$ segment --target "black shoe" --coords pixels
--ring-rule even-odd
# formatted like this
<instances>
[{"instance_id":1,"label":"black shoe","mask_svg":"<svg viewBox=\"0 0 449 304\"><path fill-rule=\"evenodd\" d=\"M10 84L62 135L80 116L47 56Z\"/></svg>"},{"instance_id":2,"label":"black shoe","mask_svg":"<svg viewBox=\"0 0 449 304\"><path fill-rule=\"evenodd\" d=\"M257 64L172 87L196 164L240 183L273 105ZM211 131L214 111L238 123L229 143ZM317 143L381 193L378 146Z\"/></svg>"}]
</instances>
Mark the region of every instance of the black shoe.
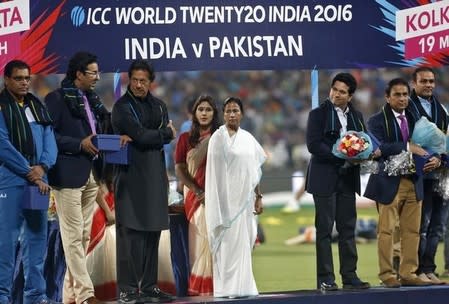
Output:
<instances>
[{"instance_id":1,"label":"black shoe","mask_svg":"<svg viewBox=\"0 0 449 304\"><path fill-rule=\"evenodd\" d=\"M172 302L176 297L173 296L162 291L157 287L154 287L152 290L143 292L140 293L139 303L163 303Z\"/></svg>"},{"instance_id":2,"label":"black shoe","mask_svg":"<svg viewBox=\"0 0 449 304\"><path fill-rule=\"evenodd\" d=\"M343 283L343 289L353 289L351 290L360 289L368 289L371 287L369 283L367 282L362 281L357 277L349 280L344 280Z\"/></svg>"},{"instance_id":3,"label":"black shoe","mask_svg":"<svg viewBox=\"0 0 449 304\"><path fill-rule=\"evenodd\" d=\"M119 296L118 303L121 304L131 304L138 303L139 297L139 295L137 291L122 291Z\"/></svg>"},{"instance_id":4,"label":"black shoe","mask_svg":"<svg viewBox=\"0 0 449 304\"><path fill-rule=\"evenodd\" d=\"M331 281L327 282L321 282L320 285L320 290L323 291L334 291L338 290L338 286L335 282Z\"/></svg>"}]
</instances>

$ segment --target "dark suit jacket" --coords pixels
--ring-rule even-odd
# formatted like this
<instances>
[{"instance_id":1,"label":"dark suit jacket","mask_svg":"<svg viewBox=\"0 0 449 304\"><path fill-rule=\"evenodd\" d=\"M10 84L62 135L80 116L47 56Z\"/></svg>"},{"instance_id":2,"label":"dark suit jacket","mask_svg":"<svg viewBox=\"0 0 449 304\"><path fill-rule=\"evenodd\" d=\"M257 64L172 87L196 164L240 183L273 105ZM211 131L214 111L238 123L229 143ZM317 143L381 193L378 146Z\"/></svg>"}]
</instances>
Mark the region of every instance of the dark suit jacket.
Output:
<instances>
[{"instance_id":1,"label":"dark suit jacket","mask_svg":"<svg viewBox=\"0 0 449 304\"><path fill-rule=\"evenodd\" d=\"M393 200L397 193L401 176L389 176L384 171L383 163L389 156L398 154L407 149L407 145L403 141L399 125L395 119L386 119L386 115L392 118L393 113L389 107L384 107L384 109L371 117L368 122L368 129L381 143L379 148L382 152L382 156L379 160L380 168L378 174L371 174L367 186L364 196L382 204L390 204ZM417 200L422 200L423 196L423 187L422 176L411 176L415 186L415 191ZM410 137L413 132L414 126L414 120L412 114L406 110L406 115L409 127L409 131ZM390 123L387 131L387 121Z\"/></svg>"},{"instance_id":2,"label":"dark suit jacket","mask_svg":"<svg viewBox=\"0 0 449 304\"><path fill-rule=\"evenodd\" d=\"M81 150L81 141L92 133L88 121L85 119L73 116L63 98L62 91L58 89L46 95L45 100L49 112L54 122L54 128L56 140L58 148L58 154L56 164L48 173L49 185L62 188L78 188L84 185L87 181L92 168L93 162L92 157Z\"/></svg>"},{"instance_id":3,"label":"dark suit jacket","mask_svg":"<svg viewBox=\"0 0 449 304\"><path fill-rule=\"evenodd\" d=\"M306 141L309 152L312 153L306 177L306 191L312 194L321 195L330 195L337 190L337 183L340 182L345 192L355 192L360 193L360 166L353 166L344 170L340 167L346 162L332 154L332 147L340 136L339 130L341 129L341 125L338 119L335 119L335 127L329 128L328 125L330 101L326 101L317 108L310 112L307 125ZM353 119L348 119L347 130L357 130L364 129L363 117L361 113L350 107L350 111L356 119L357 123L363 126L354 126Z\"/></svg>"}]
</instances>

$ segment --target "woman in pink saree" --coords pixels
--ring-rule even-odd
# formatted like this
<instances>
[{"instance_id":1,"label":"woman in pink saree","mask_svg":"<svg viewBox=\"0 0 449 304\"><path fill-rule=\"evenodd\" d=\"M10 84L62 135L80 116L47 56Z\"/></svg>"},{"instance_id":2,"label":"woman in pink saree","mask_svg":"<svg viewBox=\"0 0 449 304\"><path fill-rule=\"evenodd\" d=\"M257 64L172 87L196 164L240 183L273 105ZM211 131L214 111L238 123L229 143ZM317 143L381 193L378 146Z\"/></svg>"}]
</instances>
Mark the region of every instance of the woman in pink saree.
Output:
<instances>
[{"instance_id":1,"label":"woman in pink saree","mask_svg":"<svg viewBox=\"0 0 449 304\"><path fill-rule=\"evenodd\" d=\"M184 185L184 200L186 216L189 223L189 249L190 271L188 290L189 295L213 295L212 264L212 259L206 229L204 206L208 202L204 202L205 173L208 144L211 135L219 126L218 110L211 96L201 95L196 101L192 110L192 125L191 130L180 135L176 149L176 165L175 167L177 176Z\"/></svg>"}]
</instances>

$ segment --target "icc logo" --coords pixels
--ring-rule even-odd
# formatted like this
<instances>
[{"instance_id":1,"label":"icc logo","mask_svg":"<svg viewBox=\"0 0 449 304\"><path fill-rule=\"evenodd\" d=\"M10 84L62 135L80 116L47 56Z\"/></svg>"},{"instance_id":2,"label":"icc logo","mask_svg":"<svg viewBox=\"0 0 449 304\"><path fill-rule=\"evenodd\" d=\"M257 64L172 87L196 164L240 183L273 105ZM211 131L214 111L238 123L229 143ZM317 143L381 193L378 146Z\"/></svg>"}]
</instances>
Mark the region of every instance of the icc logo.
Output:
<instances>
[{"instance_id":1,"label":"icc logo","mask_svg":"<svg viewBox=\"0 0 449 304\"><path fill-rule=\"evenodd\" d=\"M71 14L71 19L72 23L75 27L79 27L84 23L85 17L85 11L83 7L81 6L76 6L72 9Z\"/></svg>"},{"instance_id":2,"label":"icc logo","mask_svg":"<svg viewBox=\"0 0 449 304\"><path fill-rule=\"evenodd\" d=\"M106 25L110 24L109 15L111 12L111 7L107 7L105 8L101 7L93 8L89 8L85 9L84 7L80 6L75 6L71 11L71 19L73 26L78 27L82 26L85 22L86 25Z\"/></svg>"}]
</instances>

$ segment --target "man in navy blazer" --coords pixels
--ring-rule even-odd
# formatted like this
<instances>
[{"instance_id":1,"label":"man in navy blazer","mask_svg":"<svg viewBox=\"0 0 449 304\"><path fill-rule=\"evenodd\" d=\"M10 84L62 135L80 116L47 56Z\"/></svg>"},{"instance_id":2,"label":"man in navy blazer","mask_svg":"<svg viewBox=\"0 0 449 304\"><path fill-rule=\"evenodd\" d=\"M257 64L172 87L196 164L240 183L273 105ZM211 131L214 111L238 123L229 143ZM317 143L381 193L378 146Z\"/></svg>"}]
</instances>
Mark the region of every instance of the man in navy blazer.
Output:
<instances>
[{"instance_id":1,"label":"man in navy blazer","mask_svg":"<svg viewBox=\"0 0 449 304\"><path fill-rule=\"evenodd\" d=\"M338 289L335 279L331 243L331 235L335 221L338 237L340 264L340 271L344 289L365 289L370 287L369 283L361 281L356 274L357 254L355 239L356 212L355 199L355 192L360 193L360 167L348 163L332 154L332 147L340 137L348 130L365 131L362 114L354 109L350 102L357 85L355 78L349 73L339 73L333 78L328 99L317 108L310 112L307 125L306 140L308 149L311 154L311 158L306 177L306 190L313 195L315 206L316 248L317 264L317 287L322 290L329 291Z\"/></svg>"},{"instance_id":2,"label":"man in navy blazer","mask_svg":"<svg viewBox=\"0 0 449 304\"><path fill-rule=\"evenodd\" d=\"M67 269L64 280L63 293L63 303L97 303L92 282L86 266L86 250L88 246L95 203L98 187L93 171L93 167L98 155L98 150L92 142L92 138L97 132L101 134L100 123L104 120L110 119L110 115L104 107L94 89L100 75L96 56L86 52L78 52L70 60L66 75L61 84L61 88L50 93L46 96L45 101L54 122L55 135L58 148L58 154L56 164L49 172L49 183L52 187L56 202L62 241L66 259Z\"/></svg>"},{"instance_id":3,"label":"man in navy blazer","mask_svg":"<svg viewBox=\"0 0 449 304\"><path fill-rule=\"evenodd\" d=\"M429 284L421 280L416 274L418 263L419 230L421 213L421 201L423 197L423 188L422 177L415 174L406 174L399 176L389 176L384 169L384 161L391 156L398 155L404 150L422 156L426 156L427 151L409 141L414 128L414 122L412 114L407 110L410 89L406 80L397 77L388 83L385 93L387 103L382 107L381 111L372 116L368 122L368 127L371 132L381 143L375 156L380 156L379 161L380 168L379 172L370 176L364 196L377 202L379 214L378 229L378 249L379 277L385 287L392 288L403 286L423 286ZM400 281L397 280L397 274L393 267L393 235L399 220L402 257L399 266ZM424 170L430 169L425 166Z\"/></svg>"}]
</instances>

